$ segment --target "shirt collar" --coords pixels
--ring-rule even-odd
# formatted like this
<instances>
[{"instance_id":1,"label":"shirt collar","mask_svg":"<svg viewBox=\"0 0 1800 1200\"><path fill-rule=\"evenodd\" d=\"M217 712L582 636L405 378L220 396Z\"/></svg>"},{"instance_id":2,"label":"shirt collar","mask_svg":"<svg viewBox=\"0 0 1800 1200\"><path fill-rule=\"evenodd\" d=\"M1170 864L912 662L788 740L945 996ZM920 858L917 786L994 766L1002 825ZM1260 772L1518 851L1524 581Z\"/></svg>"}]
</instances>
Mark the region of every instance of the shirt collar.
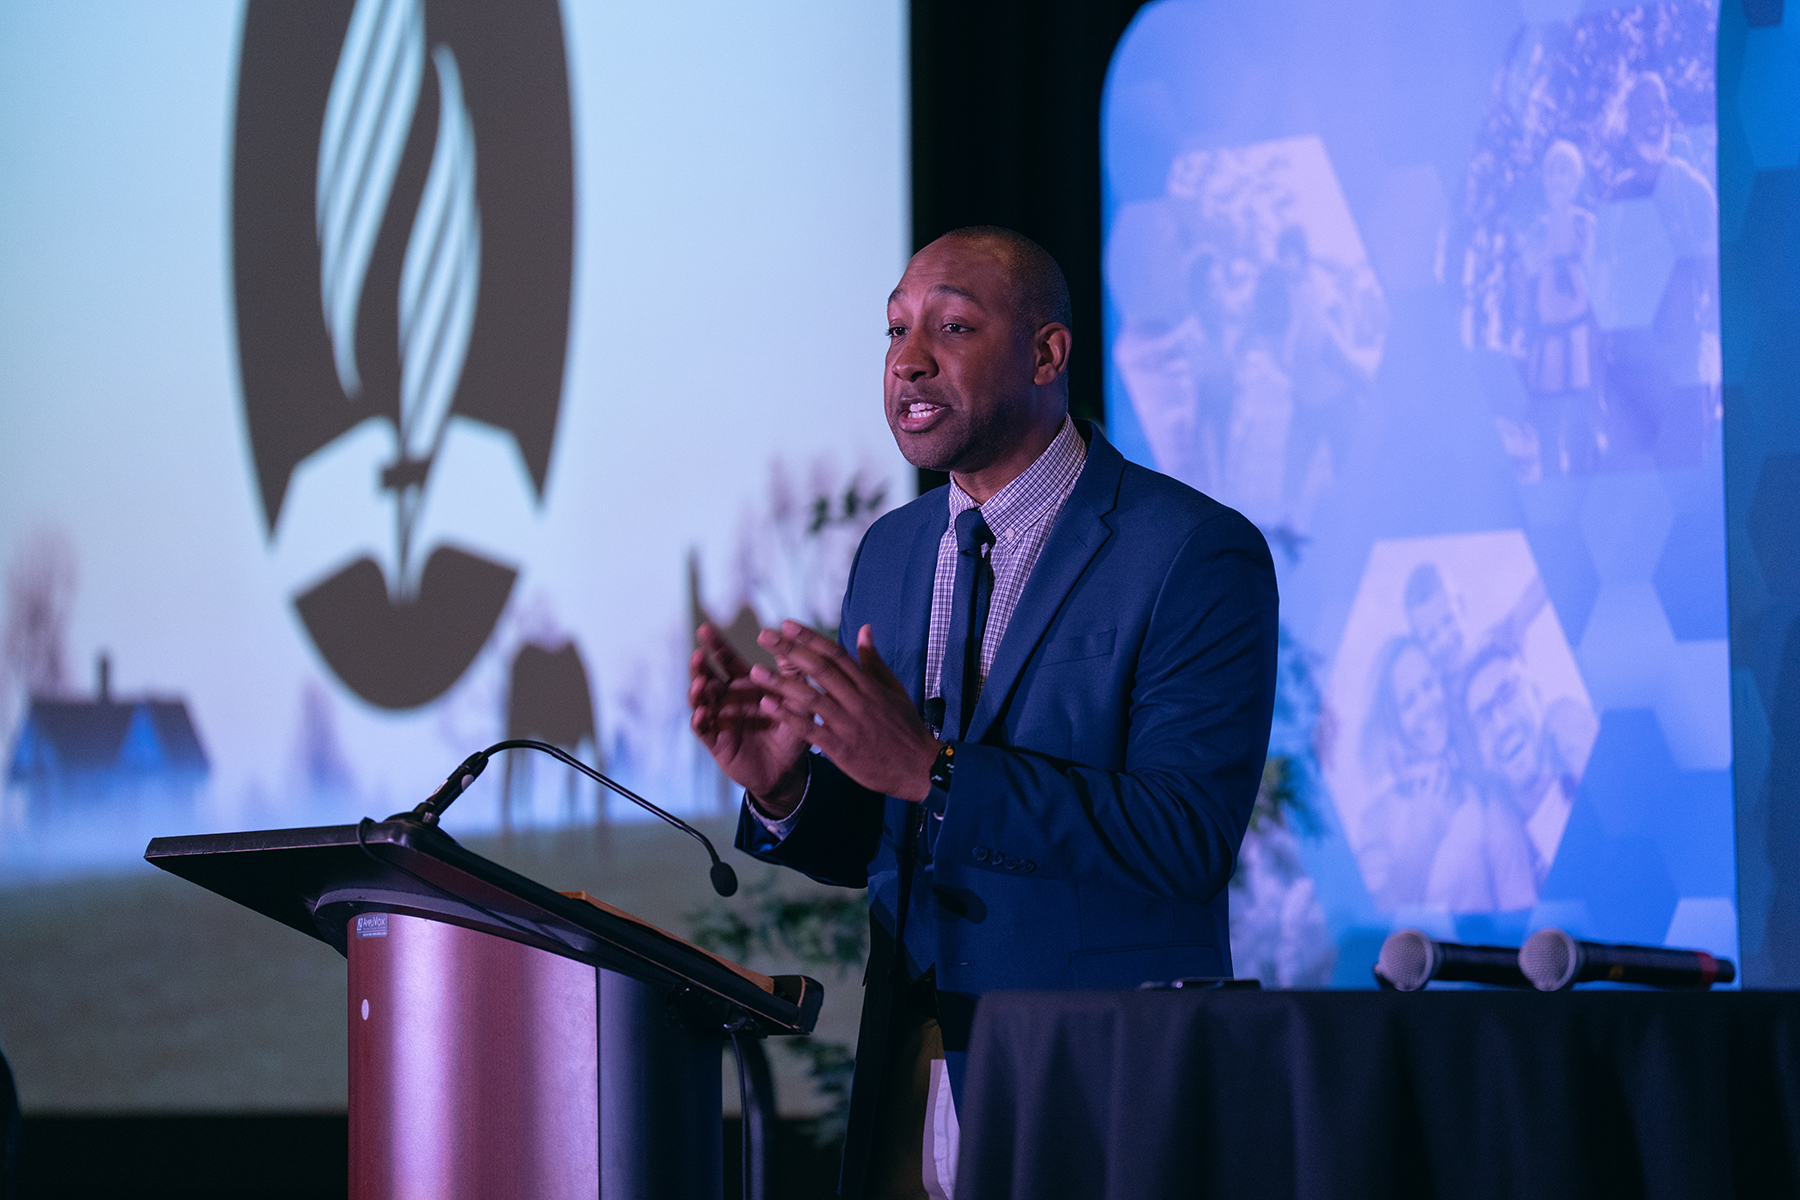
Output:
<instances>
[{"instance_id":1,"label":"shirt collar","mask_svg":"<svg viewBox=\"0 0 1800 1200\"><path fill-rule=\"evenodd\" d=\"M1065 416L1064 422L1048 447L1031 465L982 504L978 505L952 478L949 488L949 512L952 525L960 513L972 507L981 508L984 522L997 538L1005 540L1008 530L1024 530L1060 505L1071 489L1085 461L1086 445L1069 417Z\"/></svg>"}]
</instances>

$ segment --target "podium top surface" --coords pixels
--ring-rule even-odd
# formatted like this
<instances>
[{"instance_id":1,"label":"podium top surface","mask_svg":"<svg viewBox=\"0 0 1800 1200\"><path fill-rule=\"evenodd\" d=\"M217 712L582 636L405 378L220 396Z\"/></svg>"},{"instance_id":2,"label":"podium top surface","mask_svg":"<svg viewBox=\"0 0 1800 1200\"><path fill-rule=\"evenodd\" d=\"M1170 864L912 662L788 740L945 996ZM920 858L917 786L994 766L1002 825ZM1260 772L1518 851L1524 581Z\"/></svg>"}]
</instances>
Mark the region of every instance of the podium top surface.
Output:
<instances>
[{"instance_id":1,"label":"podium top surface","mask_svg":"<svg viewBox=\"0 0 1800 1200\"><path fill-rule=\"evenodd\" d=\"M148 862L346 952L347 923L360 912L398 912L459 924L664 987L673 1006L693 1027L779 1035L811 1032L822 1000L822 986L805 976L765 977L732 964L628 914L580 894L564 895L468 850L443 831L404 819L348 825L152 839L144 855Z\"/></svg>"}]
</instances>

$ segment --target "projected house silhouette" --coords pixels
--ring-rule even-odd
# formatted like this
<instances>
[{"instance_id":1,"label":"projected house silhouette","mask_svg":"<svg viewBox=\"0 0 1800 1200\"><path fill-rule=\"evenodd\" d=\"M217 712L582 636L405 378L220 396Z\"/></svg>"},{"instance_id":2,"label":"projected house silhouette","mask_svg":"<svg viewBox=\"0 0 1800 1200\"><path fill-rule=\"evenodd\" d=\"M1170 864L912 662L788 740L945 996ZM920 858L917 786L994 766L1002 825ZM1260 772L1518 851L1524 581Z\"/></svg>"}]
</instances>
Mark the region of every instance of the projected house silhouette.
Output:
<instances>
[{"instance_id":1,"label":"projected house silhouette","mask_svg":"<svg viewBox=\"0 0 1800 1200\"><path fill-rule=\"evenodd\" d=\"M13 746L8 773L9 782L24 786L33 805L133 796L148 788L171 797L189 796L206 776L210 765L184 701L174 698L115 699L110 692L108 663L103 656L98 669L98 695L90 700L34 697Z\"/></svg>"}]
</instances>

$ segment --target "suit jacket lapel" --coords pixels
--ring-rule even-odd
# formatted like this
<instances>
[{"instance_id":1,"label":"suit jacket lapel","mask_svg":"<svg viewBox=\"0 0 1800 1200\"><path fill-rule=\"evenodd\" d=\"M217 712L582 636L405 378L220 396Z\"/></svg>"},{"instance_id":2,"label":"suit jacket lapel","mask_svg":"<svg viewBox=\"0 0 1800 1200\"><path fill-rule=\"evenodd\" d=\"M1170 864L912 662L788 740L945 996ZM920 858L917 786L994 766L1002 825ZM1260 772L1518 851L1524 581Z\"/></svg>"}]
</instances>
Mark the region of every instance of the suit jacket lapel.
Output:
<instances>
[{"instance_id":1,"label":"suit jacket lapel","mask_svg":"<svg viewBox=\"0 0 1800 1200\"><path fill-rule=\"evenodd\" d=\"M1090 436L1086 462L1075 487L1057 519L1006 628L971 721L967 741L980 741L1017 683L1021 672L1061 605L1111 532L1104 518L1114 508L1125 459L1093 427Z\"/></svg>"},{"instance_id":2,"label":"suit jacket lapel","mask_svg":"<svg viewBox=\"0 0 1800 1200\"><path fill-rule=\"evenodd\" d=\"M895 652L913 655L915 660L901 678L908 688L916 707L922 709L932 603L939 544L949 523L947 499L921 524L915 535L902 583L898 615L900 626L895 632L893 644ZM850 642L854 646L854 630Z\"/></svg>"}]
</instances>

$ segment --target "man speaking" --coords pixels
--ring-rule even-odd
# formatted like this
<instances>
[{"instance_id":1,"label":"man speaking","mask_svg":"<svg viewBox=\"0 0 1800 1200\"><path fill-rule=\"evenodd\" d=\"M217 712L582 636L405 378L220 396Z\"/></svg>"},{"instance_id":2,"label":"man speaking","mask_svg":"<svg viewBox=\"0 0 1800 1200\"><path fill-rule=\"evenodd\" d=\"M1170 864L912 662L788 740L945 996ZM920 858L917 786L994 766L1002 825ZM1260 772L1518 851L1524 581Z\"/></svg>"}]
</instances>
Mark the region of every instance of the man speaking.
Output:
<instances>
[{"instance_id":1,"label":"man speaking","mask_svg":"<svg viewBox=\"0 0 1800 1200\"><path fill-rule=\"evenodd\" d=\"M954 1111L977 997L995 989L1132 988L1144 981L1231 974L1226 892L1266 758L1275 686L1278 595L1264 538L1242 516L1180 483L1124 460L1096 429L1068 418L1069 296L1060 268L1036 243L1008 230L981 226L948 234L914 256L889 299L884 411L902 454L916 466L950 472L951 482L877 521L859 548L845 595L837 644L791 621L759 636L782 669L748 668L709 626L691 662L692 727L725 772L747 790L738 848L834 885L869 888L872 942L840 1193L853 1197L944 1195L954 1175Z\"/></svg>"}]
</instances>

